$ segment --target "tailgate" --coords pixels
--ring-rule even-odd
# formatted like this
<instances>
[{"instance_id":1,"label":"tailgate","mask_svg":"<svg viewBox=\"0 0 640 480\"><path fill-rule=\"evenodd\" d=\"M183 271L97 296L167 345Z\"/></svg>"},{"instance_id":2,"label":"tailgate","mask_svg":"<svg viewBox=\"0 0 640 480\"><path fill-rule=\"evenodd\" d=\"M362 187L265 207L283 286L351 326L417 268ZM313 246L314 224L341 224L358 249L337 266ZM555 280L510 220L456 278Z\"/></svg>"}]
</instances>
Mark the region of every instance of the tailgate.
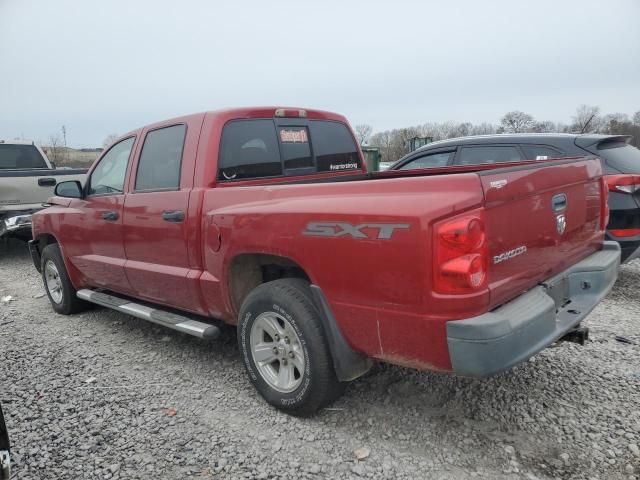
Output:
<instances>
[{"instance_id":1,"label":"tailgate","mask_svg":"<svg viewBox=\"0 0 640 480\"><path fill-rule=\"evenodd\" d=\"M525 165L479 173L485 195L486 225L489 253L489 267L490 309L502 304L582 259L601 247L604 232L601 220L603 209L601 183L602 169L599 159L591 157Z\"/></svg>"}]
</instances>

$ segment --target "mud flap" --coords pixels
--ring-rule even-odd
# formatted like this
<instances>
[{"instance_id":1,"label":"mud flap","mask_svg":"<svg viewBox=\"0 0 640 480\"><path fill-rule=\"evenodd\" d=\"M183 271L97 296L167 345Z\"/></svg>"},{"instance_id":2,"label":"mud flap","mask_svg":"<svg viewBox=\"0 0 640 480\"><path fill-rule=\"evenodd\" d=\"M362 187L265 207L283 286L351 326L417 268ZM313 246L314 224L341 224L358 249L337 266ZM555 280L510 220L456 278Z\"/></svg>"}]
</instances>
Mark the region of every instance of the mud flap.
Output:
<instances>
[{"instance_id":1,"label":"mud flap","mask_svg":"<svg viewBox=\"0 0 640 480\"><path fill-rule=\"evenodd\" d=\"M354 380L369 371L373 364L372 359L353 350L348 344L341 331L326 299L321 289L315 285L310 286L316 304L320 312L323 325L328 341L337 377L339 381L344 382Z\"/></svg>"}]
</instances>

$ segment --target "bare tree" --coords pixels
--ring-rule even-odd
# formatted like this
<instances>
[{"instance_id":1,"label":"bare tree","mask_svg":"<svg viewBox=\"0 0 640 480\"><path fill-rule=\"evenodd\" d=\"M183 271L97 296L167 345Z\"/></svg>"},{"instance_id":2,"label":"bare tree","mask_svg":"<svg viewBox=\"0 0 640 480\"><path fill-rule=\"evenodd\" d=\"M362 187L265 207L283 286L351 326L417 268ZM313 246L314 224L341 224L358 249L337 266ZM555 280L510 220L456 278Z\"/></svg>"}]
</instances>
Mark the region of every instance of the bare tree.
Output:
<instances>
[{"instance_id":1,"label":"bare tree","mask_svg":"<svg viewBox=\"0 0 640 480\"><path fill-rule=\"evenodd\" d=\"M640 126L640 111L637 111L633 116L633 123L636 125Z\"/></svg>"},{"instance_id":2,"label":"bare tree","mask_svg":"<svg viewBox=\"0 0 640 480\"><path fill-rule=\"evenodd\" d=\"M556 123L552 121L547 120L545 121L535 122L530 128L530 132L540 133L544 133L555 132L559 131Z\"/></svg>"},{"instance_id":3,"label":"bare tree","mask_svg":"<svg viewBox=\"0 0 640 480\"><path fill-rule=\"evenodd\" d=\"M379 132L373 135L370 139L370 144L379 148L382 157L381 160L385 162L390 161L391 147L393 143L393 133L388 130L387 131Z\"/></svg>"},{"instance_id":4,"label":"bare tree","mask_svg":"<svg viewBox=\"0 0 640 480\"><path fill-rule=\"evenodd\" d=\"M576 109L576 113L572 118L573 122L570 128L575 132L581 132L585 133L598 131L601 125L601 120L599 116L600 108L596 106L589 106L584 104Z\"/></svg>"},{"instance_id":5,"label":"bare tree","mask_svg":"<svg viewBox=\"0 0 640 480\"><path fill-rule=\"evenodd\" d=\"M66 159L65 149L62 144L62 141L59 135L55 134L50 136L48 140L48 145L44 148L49 160L57 164L62 164Z\"/></svg>"},{"instance_id":6,"label":"bare tree","mask_svg":"<svg viewBox=\"0 0 640 480\"><path fill-rule=\"evenodd\" d=\"M498 126L485 122L482 123L477 125L473 125L469 133L471 135L483 135L494 134L498 131Z\"/></svg>"},{"instance_id":7,"label":"bare tree","mask_svg":"<svg viewBox=\"0 0 640 480\"><path fill-rule=\"evenodd\" d=\"M118 134L112 133L113 134L109 134L104 140L103 143L103 147L106 148L112 144L119 136Z\"/></svg>"},{"instance_id":8,"label":"bare tree","mask_svg":"<svg viewBox=\"0 0 640 480\"><path fill-rule=\"evenodd\" d=\"M364 145L368 143L372 133L373 129L371 125L367 124L359 124L355 126L355 131L357 139L360 145Z\"/></svg>"},{"instance_id":9,"label":"bare tree","mask_svg":"<svg viewBox=\"0 0 640 480\"><path fill-rule=\"evenodd\" d=\"M520 111L511 111L504 115L501 120L501 125L504 132L513 133L519 133L529 131L534 124L534 117L528 114Z\"/></svg>"}]
</instances>

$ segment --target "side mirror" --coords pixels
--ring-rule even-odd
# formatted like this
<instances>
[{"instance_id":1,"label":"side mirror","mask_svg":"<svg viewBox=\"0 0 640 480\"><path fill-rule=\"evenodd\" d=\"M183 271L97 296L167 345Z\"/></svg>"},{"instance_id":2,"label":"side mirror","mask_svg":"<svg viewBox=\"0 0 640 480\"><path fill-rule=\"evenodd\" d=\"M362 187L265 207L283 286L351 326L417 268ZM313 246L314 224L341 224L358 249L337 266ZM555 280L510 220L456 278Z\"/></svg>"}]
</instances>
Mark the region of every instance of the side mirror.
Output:
<instances>
[{"instance_id":1,"label":"side mirror","mask_svg":"<svg viewBox=\"0 0 640 480\"><path fill-rule=\"evenodd\" d=\"M81 182L77 181L65 181L57 184L54 191L54 195L56 196L68 198L82 198L83 194Z\"/></svg>"},{"instance_id":2,"label":"side mirror","mask_svg":"<svg viewBox=\"0 0 640 480\"><path fill-rule=\"evenodd\" d=\"M56 164L52 161L50 161L51 169L57 169L57 168Z\"/></svg>"}]
</instances>

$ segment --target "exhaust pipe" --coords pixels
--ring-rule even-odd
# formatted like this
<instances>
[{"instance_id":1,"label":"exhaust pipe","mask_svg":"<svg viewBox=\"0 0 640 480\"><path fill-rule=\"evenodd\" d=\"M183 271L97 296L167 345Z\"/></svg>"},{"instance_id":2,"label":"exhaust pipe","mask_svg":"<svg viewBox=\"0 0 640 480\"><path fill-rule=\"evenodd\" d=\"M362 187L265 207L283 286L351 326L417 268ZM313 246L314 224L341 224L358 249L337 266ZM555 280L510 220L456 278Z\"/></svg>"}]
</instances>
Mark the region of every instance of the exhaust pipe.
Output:
<instances>
[{"instance_id":1,"label":"exhaust pipe","mask_svg":"<svg viewBox=\"0 0 640 480\"><path fill-rule=\"evenodd\" d=\"M566 333L566 334L558 340L560 341L565 341L579 344L584 346L585 342L589 339L589 329L586 327L578 327Z\"/></svg>"}]
</instances>

